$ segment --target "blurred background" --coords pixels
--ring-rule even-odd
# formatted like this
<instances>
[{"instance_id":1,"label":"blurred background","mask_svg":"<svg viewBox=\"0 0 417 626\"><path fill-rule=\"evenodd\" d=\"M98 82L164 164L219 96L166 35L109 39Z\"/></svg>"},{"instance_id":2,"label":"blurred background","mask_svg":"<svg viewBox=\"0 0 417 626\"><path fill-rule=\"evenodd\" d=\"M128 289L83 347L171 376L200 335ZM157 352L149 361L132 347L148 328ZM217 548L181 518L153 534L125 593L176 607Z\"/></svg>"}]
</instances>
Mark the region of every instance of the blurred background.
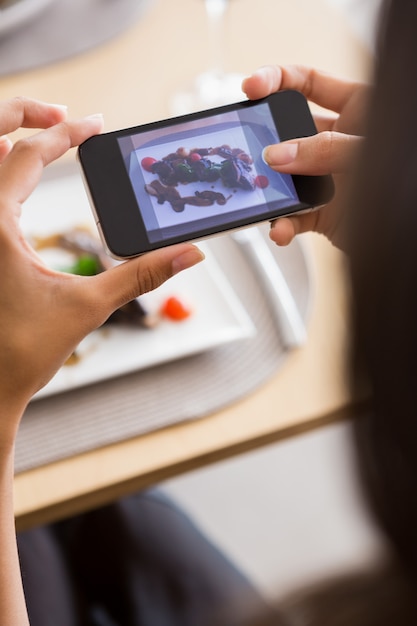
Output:
<instances>
[{"instance_id":1,"label":"blurred background","mask_svg":"<svg viewBox=\"0 0 417 626\"><path fill-rule=\"evenodd\" d=\"M339 68L347 76L367 75L365 49L372 49L372 26L377 5L377 0L298 0L293 3L277 0L273 7L265 0L255 3L251 0L193 0L182 0L178 3L161 0L36 0L7 0L0 14L0 78L7 75L7 81L1 84L1 95L14 95L24 87L27 93L55 101L58 96L68 105L72 115L77 116L96 111L104 112L107 130L119 127L122 113L124 123L133 125L168 116L173 112L172 101L178 94L194 87L196 76L214 69L241 77L249 74L261 65L272 62L311 64L324 69ZM357 40L353 48L345 38L346 28L350 28ZM99 57L103 70L98 75L95 64ZM86 111L86 102L92 110Z\"/></svg>"}]
</instances>

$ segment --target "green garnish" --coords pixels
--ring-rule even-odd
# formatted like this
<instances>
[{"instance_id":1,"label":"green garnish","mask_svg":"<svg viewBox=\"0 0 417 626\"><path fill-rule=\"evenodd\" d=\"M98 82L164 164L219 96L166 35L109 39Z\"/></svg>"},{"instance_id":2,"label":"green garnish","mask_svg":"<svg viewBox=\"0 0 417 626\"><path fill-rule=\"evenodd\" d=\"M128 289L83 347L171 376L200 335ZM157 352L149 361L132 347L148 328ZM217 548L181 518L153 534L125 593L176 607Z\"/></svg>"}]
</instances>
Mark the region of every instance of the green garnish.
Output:
<instances>
[{"instance_id":1,"label":"green garnish","mask_svg":"<svg viewBox=\"0 0 417 626\"><path fill-rule=\"evenodd\" d=\"M91 276L100 273L101 269L99 261L96 256L86 254L79 257L73 265L63 271L74 274L76 275Z\"/></svg>"}]
</instances>

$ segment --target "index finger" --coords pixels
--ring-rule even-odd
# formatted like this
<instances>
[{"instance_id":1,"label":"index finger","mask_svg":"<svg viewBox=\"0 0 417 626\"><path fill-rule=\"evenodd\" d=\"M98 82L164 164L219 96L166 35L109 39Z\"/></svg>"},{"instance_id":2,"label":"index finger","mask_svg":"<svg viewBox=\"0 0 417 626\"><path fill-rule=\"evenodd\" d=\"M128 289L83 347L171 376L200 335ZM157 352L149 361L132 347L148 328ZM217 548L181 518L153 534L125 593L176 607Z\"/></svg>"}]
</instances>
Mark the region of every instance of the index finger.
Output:
<instances>
[{"instance_id":1,"label":"index finger","mask_svg":"<svg viewBox=\"0 0 417 626\"><path fill-rule=\"evenodd\" d=\"M279 66L274 64L260 68L251 76L243 81L242 89L250 99L259 99L279 90L292 89L299 91L309 100L320 106L338 113L341 111L358 88L367 88L364 84L354 81L339 79L327 73L309 67L298 65Z\"/></svg>"},{"instance_id":2,"label":"index finger","mask_svg":"<svg viewBox=\"0 0 417 626\"><path fill-rule=\"evenodd\" d=\"M39 181L44 167L61 156L72 147L76 146L94 134L101 132L103 123L101 115L94 115L81 120L61 123L40 132L29 138L18 141L4 161L0 169L0 197L10 200L19 204L23 203L34 189Z\"/></svg>"},{"instance_id":3,"label":"index finger","mask_svg":"<svg viewBox=\"0 0 417 626\"><path fill-rule=\"evenodd\" d=\"M50 104L33 99L22 97L18 97L0 102L0 135L10 133L21 127L32 128L47 128L66 119L66 107L62 105Z\"/></svg>"}]
</instances>

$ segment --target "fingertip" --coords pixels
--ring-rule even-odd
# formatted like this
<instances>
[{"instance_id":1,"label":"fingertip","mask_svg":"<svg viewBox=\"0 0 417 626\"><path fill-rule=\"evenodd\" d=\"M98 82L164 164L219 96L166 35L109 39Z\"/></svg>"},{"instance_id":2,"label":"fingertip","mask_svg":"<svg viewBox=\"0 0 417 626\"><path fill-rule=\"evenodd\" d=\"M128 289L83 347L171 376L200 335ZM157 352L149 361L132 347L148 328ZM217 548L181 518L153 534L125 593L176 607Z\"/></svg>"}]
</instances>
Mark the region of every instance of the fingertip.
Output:
<instances>
[{"instance_id":1,"label":"fingertip","mask_svg":"<svg viewBox=\"0 0 417 626\"><path fill-rule=\"evenodd\" d=\"M68 112L68 106L64 104L53 103L49 105L66 116Z\"/></svg>"},{"instance_id":2,"label":"fingertip","mask_svg":"<svg viewBox=\"0 0 417 626\"><path fill-rule=\"evenodd\" d=\"M269 83L268 74L268 67L261 67L256 70L252 75L244 79L242 83L242 89L250 99L258 99L268 95L268 87Z\"/></svg>"},{"instance_id":3,"label":"fingertip","mask_svg":"<svg viewBox=\"0 0 417 626\"><path fill-rule=\"evenodd\" d=\"M186 269L188 269L199 263L205 259L204 253L197 247L191 244L186 250L182 250L172 261L172 271L173 275L174 275Z\"/></svg>"},{"instance_id":4,"label":"fingertip","mask_svg":"<svg viewBox=\"0 0 417 626\"><path fill-rule=\"evenodd\" d=\"M68 106L61 104L49 104L49 118L50 116L49 124L50 126L66 121L68 117Z\"/></svg>"},{"instance_id":5,"label":"fingertip","mask_svg":"<svg viewBox=\"0 0 417 626\"><path fill-rule=\"evenodd\" d=\"M271 162L270 161L269 152L270 146L265 146L262 151L261 156L262 160L266 165L270 166Z\"/></svg>"},{"instance_id":6,"label":"fingertip","mask_svg":"<svg viewBox=\"0 0 417 626\"><path fill-rule=\"evenodd\" d=\"M90 120L97 120L104 121L104 118L102 113L93 113L95 114L91 114L85 117L85 119Z\"/></svg>"},{"instance_id":7,"label":"fingertip","mask_svg":"<svg viewBox=\"0 0 417 626\"><path fill-rule=\"evenodd\" d=\"M265 147L262 152L262 158L265 163L270 166L275 167L283 166L291 164L297 158L298 150L298 142L291 143L287 142L276 144Z\"/></svg>"},{"instance_id":8,"label":"fingertip","mask_svg":"<svg viewBox=\"0 0 417 626\"><path fill-rule=\"evenodd\" d=\"M104 117L102 113L94 113L96 114L91 114L85 117L84 121L91 123L95 126L95 132L98 133L102 132L102 131L104 127Z\"/></svg>"},{"instance_id":9,"label":"fingertip","mask_svg":"<svg viewBox=\"0 0 417 626\"><path fill-rule=\"evenodd\" d=\"M8 155L11 150L13 146L13 144L9 137L6 135L2 135L4 136L0 136L0 162L4 160L4 158Z\"/></svg>"},{"instance_id":10,"label":"fingertip","mask_svg":"<svg viewBox=\"0 0 417 626\"><path fill-rule=\"evenodd\" d=\"M294 238L296 234L294 224L291 218L287 218L283 217L278 219L271 224L271 228L269 234L270 239L275 243L280 246L286 246L290 244Z\"/></svg>"},{"instance_id":11,"label":"fingertip","mask_svg":"<svg viewBox=\"0 0 417 626\"><path fill-rule=\"evenodd\" d=\"M250 77L246 77L242 80L241 87L242 91L247 95L248 87L248 83L249 85L249 90L250 88L250 78L252 77L248 76Z\"/></svg>"}]
</instances>

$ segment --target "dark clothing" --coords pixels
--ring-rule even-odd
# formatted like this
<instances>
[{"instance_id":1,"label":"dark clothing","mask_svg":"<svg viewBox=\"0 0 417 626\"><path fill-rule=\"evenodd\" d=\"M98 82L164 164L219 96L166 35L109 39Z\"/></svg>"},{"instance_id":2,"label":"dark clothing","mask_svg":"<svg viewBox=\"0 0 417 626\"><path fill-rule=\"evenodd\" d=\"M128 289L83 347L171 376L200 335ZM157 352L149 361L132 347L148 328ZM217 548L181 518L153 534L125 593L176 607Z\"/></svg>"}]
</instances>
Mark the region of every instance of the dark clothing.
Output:
<instances>
[{"instance_id":1,"label":"dark clothing","mask_svg":"<svg viewBox=\"0 0 417 626\"><path fill-rule=\"evenodd\" d=\"M162 493L152 490L119 501L113 504L50 526L33 529L17 535L24 586L31 626L239 626L251 623L254 615L266 611L265 603L250 583L198 529L192 521Z\"/></svg>"}]
</instances>

